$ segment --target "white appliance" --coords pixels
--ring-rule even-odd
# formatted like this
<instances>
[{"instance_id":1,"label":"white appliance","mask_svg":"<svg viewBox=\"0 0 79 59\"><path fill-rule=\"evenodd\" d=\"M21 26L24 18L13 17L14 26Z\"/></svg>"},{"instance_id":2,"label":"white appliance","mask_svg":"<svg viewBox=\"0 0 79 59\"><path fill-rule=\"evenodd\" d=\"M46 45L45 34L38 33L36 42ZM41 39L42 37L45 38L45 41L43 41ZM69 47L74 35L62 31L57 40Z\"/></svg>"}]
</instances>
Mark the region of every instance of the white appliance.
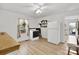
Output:
<instances>
[{"instance_id":1,"label":"white appliance","mask_svg":"<svg viewBox=\"0 0 79 59\"><path fill-rule=\"evenodd\" d=\"M59 25L57 21L51 21L53 22L48 22L47 31L48 29L48 42L52 43L57 44L60 42L60 38L59 33L60 35L59 26Z\"/></svg>"}]
</instances>

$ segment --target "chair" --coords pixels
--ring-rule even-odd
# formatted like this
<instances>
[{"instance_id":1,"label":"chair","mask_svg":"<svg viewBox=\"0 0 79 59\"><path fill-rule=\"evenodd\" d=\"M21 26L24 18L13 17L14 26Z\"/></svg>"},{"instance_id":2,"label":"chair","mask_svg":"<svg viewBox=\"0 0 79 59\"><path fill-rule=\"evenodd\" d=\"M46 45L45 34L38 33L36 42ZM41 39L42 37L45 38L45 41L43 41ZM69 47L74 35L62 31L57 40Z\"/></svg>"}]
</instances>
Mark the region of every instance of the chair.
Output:
<instances>
[{"instance_id":1,"label":"chair","mask_svg":"<svg viewBox=\"0 0 79 59\"><path fill-rule=\"evenodd\" d=\"M77 55L79 55L79 47L78 42L79 44L78 37L76 40L75 36L70 36L68 42L67 41L68 49L68 56L70 54L70 50L73 50L77 52Z\"/></svg>"},{"instance_id":2,"label":"chair","mask_svg":"<svg viewBox=\"0 0 79 59\"><path fill-rule=\"evenodd\" d=\"M79 46L71 45L73 44L68 44L68 56L70 54L70 50L73 50L77 52L77 55L79 55Z\"/></svg>"}]
</instances>

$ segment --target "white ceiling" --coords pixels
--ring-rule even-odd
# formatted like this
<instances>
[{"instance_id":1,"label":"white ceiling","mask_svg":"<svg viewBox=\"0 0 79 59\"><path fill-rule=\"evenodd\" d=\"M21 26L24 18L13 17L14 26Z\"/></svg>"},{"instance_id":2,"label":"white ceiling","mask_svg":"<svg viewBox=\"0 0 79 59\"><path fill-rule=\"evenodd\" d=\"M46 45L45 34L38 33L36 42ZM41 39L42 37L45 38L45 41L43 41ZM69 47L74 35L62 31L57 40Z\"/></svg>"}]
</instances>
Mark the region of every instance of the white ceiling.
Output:
<instances>
[{"instance_id":1,"label":"white ceiling","mask_svg":"<svg viewBox=\"0 0 79 59\"><path fill-rule=\"evenodd\" d=\"M29 16L34 17L32 18L36 18L45 17L46 16L59 14L64 13L71 13L72 12L77 13L75 12L79 13L79 4L77 3L0 3L0 9L12 12L19 13ZM42 13L38 15L35 13L35 10L39 7L37 6L41 6L42 7L41 11L42 9Z\"/></svg>"}]
</instances>

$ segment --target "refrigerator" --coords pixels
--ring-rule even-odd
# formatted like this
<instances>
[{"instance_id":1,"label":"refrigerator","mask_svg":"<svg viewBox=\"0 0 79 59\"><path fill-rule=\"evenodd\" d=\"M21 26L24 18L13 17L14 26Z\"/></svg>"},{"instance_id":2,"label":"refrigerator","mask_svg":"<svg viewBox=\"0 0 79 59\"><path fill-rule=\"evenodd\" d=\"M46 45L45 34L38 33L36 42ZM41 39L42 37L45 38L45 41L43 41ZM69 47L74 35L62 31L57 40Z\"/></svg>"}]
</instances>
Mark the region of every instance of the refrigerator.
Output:
<instances>
[{"instance_id":1,"label":"refrigerator","mask_svg":"<svg viewBox=\"0 0 79 59\"><path fill-rule=\"evenodd\" d=\"M58 44L60 42L60 38L59 33L60 35L59 29L59 25L57 21L51 21L53 22L48 22L47 28L48 32L47 31L48 35L48 41L49 43Z\"/></svg>"}]
</instances>

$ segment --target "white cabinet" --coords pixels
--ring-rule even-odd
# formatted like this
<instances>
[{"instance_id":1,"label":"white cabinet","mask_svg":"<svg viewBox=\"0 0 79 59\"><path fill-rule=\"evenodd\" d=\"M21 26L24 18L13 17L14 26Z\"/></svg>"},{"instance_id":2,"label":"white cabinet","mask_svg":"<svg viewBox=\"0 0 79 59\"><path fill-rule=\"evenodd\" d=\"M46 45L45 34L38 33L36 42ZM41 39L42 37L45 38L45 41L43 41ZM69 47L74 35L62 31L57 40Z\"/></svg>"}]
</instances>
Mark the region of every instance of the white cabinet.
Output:
<instances>
[{"instance_id":1,"label":"white cabinet","mask_svg":"<svg viewBox=\"0 0 79 59\"><path fill-rule=\"evenodd\" d=\"M48 27L47 25L48 29L48 42L52 43L57 44L60 42L60 27L58 26L60 26L58 22L59 21L55 21L51 22L48 22Z\"/></svg>"}]
</instances>

